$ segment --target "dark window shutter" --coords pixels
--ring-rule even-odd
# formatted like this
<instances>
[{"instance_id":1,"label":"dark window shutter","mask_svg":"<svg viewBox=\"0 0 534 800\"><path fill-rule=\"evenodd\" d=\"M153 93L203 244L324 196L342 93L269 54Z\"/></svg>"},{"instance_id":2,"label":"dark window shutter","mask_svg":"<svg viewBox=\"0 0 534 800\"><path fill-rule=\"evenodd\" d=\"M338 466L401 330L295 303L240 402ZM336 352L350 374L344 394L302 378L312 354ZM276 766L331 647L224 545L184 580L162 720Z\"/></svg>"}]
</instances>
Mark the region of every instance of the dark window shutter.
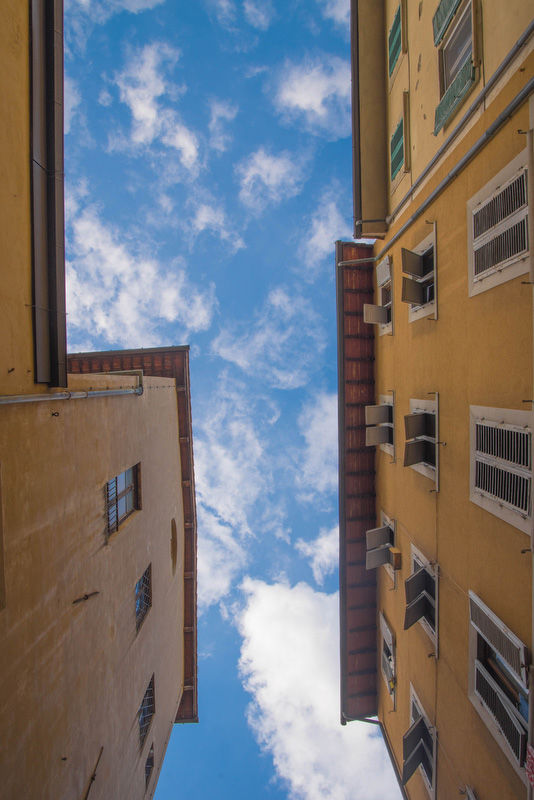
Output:
<instances>
[{"instance_id":1,"label":"dark window shutter","mask_svg":"<svg viewBox=\"0 0 534 800\"><path fill-rule=\"evenodd\" d=\"M425 274L424 272L425 266L424 268L423 256L404 248L401 248L402 267L402 271L415 277L421 277Z\"/></svg>"},{"instance_id":2,"label":"dark window shutter","mask_svg":"<svg viewBox=\"0 0 534 800\"><path fill-rule=\"evenodd\" d=\"M390 145L391 171L391 181L395 178L404 163L404 120L402 118L396 128L391 138Z\"/></svg>"},{"instance_id":3,"label":"dark window shutter","mask_svg":"<svg viewBox=\"0 0 534 800\"><path fill-rule=\"evenodd\" d=\"M388 52L389 76L391 76L400 54L402 42L401 31L401 9L399 5L394 18L392 26L389 32L388 41Z\"/></svg>"},{"instance_id":4,"label":"dark window shutter","mask_svg":"<svg viewBox=\"0 0 534 800\"><path fill-rule=\"evenodd\" d=\"M461 0L441 0L435 13L432 21L434 37L434 44L438 45L442 39L453 16L460 4Z\"/></svg>"}]
</instances>

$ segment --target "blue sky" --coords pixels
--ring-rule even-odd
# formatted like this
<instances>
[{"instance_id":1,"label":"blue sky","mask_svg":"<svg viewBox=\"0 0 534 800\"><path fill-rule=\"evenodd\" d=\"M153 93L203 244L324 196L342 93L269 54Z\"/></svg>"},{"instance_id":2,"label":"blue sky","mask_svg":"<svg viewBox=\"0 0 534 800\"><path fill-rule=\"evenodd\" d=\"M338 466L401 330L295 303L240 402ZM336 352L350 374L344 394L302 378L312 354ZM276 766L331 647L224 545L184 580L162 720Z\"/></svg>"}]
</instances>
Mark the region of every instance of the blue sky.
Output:
<instances>
[{"instance_id":1,"label":"blue sky","mask_svg":"<svg viewBox=\"0 0 534 800\"><path fill-rule=\"evenodd\" d=\"M199 547L199 725L174 727L155 798L303 798L307 800L382 800L399 796L384 750L371 725L339 726L337 556L337 426L334 240L351 236L351 170L348 0L65 0L65 132L68 337L70 351L190 343Z\"/></svg>"}]
</instances>

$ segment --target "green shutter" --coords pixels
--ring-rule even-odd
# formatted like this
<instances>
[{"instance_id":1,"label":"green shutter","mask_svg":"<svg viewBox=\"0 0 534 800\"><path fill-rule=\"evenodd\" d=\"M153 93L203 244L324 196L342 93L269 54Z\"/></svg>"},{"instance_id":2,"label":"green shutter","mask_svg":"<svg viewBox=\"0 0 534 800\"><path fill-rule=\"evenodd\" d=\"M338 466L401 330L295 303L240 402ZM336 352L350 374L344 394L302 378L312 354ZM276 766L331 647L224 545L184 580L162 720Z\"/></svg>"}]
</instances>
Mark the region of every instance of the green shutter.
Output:
<instances>
[{"instance_id":1,"label":"green shutter","mask_svg":"<svg viewBox=\"0 0 534 800\"><path fill-rule=\"evenodd\" d=\"M433 22L434 42L437 46L442 39L447 28L455 12L460 4L461 0L441 0L434 15Z\"/></svg>"},{"instance_id":2,"label":"green shutter","mask_svg":"<svg viewBox=\"0 0 534 800\"><path fill-rule=\"evenodd\" d=\"M401 10L399 6L395 15L393 23L389 33L388 41L389 65L389 75L391 76L401 51Z\"/></svg>"},{"instance_id":3,"label":"green shutter","mask_svg":"<svg viewBox=\"0 0 534 800\"><path fill-rule=\"evenodd\" d=\"M403 119L401 119L391 139L390 145L391 163L391 180L393 181L404 162L404 140Z\"/></svg>"},{"instance_id":4,"label":"green shutter","mask_svg":"<svg viewBox=\"0 0 534 800\"><path fill-rule=\"evenodd\" d=\"M434 135L437 135L470 89L475 80L475 69L471 60L471 53L466 60L443 96L435 111L435 120Z\"/></svg>"}]
</instances>

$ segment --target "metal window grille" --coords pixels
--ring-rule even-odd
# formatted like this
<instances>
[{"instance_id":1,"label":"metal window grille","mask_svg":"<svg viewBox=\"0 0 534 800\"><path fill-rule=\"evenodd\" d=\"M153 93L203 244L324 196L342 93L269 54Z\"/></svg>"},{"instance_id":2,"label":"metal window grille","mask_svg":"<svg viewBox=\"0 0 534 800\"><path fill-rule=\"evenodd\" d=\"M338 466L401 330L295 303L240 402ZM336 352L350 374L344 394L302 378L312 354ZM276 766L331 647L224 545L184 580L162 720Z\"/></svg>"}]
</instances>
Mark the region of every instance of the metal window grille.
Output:
<instances>
[{"instance_id":1,"label":"metal window grille","mask_svg":"<svg viewBox=\"0 0 534 800\"><path fill-rule=\"evenodd\" d=\"M402 41L401 32L401 9L399 5L394 18L392 26L389 32L388 40L389 70L389 76L391 76L400 54Z\"/></svg>"},{"instance_id":2,"label":"metal window grille","mask_svg":"<svg viewBox=\"0 0 534 800\"><path fill-rule=\"evenodd\" d=\"M502 265L511 258L515 258L528 251L528 224L526 216L515 224L495 236L474 250L474 274L475 278Z\"/></svg>"},{"instance_id":3,"label":"metal window grille","mask_svg":"<svg viewBox=\"0 0 534 800\"><path fill-rule=\"evenodd\" d=\"M153 716L155 712L155 700L154 675L152 675L141 704L139 708L138 715L140 742L141 746L143 745Z\"/></svg>"},{"instance_id":4,"label":"metal window grille","mask_svg":"<svg viewBox=\"0 0 534 800\"><path fill-rule=\"evenodd\" d=\"M473 235L476 239L522 208L527 205L527 174L524 170L519 176L517 176L481 207L473 213Z\"/></svg>"},{"instance_id":5,"label":"metal window grille","mask_svg":"<svg viewBox=\"0 0 534 800\"><path fill-rule=\"evenodd\" d=\"M147 789L149 784L150 780L154 767L154 745L152 742L145 764L145 790Z\"/></svg>"},{"instance_id":6,"label":"metal window grille","mask_svg":"<svg viewBox=\"0 0 534 800\"><path fill-rule=\"evenodd\" d=\"M391 138L390 147L391 169L391 181L395 178L404 163L404 120L401 119L396 128Z\"/></svg>"},{"instance_id":7,"label":"metal window grille","mask_svg":"<svg viewBox=\"0 0 534 800\"><path fill-rule=\"evenodd\" d=\"M515 466L531 469L531 443L532 436L531 431L504 424L499 425L490 421L476 422L475 431L476 448L477 452L503 460Z\"/></svg>"},{"instance_id":8,"label":"metal window grille","mask_svg":"<svg viewBox=\"0 0 534 800\"><path fill-rule=\"evenodd\" d=\"M469 594L470 614L470 622L477 632L508 665L517 678L526 689L527 679L526 666L528 661L526 647L501 621L471 590Z\"/></svg>"},{"instance_id":9,"label":"metal window grille","mask_svg":"<svg viewBox=\"0 0 534 800\"><path fill-rule=\"evenodd\" d=\"M106 491L107 506L108 532L110 534L118 530L120 523L138 507L138 478L139 472L138 465L128 469L114 478L108 481Z\"/></svg>"},{"instance_id":10,"label":"metal window grille","mask_svg":"<svg viewBox=\"0 0 534 800\"><path fill-rule=\"evenodd\" d=\"M510 508L526 516L530 516L531 510L531 491L532 477L510 468L504 468L477 457L475 461L475 488L482 493Z\"/></svg>"},{"instance_id":11,"label":"metal window grille","mask_svg":"<svg viewBox=\"0 0 534 800\"><path fill-rule=\"evenodd\" d=\"M487 710L494 719L509 745L519 765L523 766L525 758L527 735L525 727L514 712L512 704L508 700L496 682L480 662L475 659L475 692Z\"/></svg>"},{"instance_id":12,"label":"metal window grille","mask_svg":"<svg viewBox=\"0 0 534 800\"><path fill-rule=\"evenodd\" d=\"M138 631L151 606L152 602L151 575L151 565L149 565L141 577L137 582L135 586L135 605L136 627Z\"/></svg>"}]
</instances>

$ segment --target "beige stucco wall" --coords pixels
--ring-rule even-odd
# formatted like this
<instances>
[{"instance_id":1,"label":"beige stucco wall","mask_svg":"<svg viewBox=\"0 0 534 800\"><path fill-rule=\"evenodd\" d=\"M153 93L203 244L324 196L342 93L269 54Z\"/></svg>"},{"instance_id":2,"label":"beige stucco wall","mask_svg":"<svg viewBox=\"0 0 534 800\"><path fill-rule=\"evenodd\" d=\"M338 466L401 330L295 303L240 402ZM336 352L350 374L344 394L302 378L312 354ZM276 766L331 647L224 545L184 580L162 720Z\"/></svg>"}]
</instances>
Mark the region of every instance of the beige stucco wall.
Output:
<instances>
[{"instance_id":1,"label":"beige stucco wall","mask_svg":"<svg viewBox=\"0 0 534 800\"><path fill-rule=\"evenodd\" d=\"M402 770L402 737L409 727L409 682L413 684L432 722L437 725L437 797L441 800L458 798L458 788L467 784L475 788L479 797L512 800L526 796L526 788L468 699L468 590L474 590L509 628L531 648L531 558L520 550L531 547L529 536L469 501L469 405L478 405L530 411L531 405L522 401L532 398L532 291L521 276L471 298L468 294L466 201L525 147L525 137L516 132L528 128L528 104L524 104L501 131L390 250L394 276L394 336L376 337L376 395L395 390L396 462L377 448L377 506L397 521L397 545L402 549L402 568L395 587L383 568L379 572L379 604L396 636L398 681L396 712L379 673L379 709L398 763ZM401 302L401 247L412 248L431 230L426 220L437 222L438 320L424 318L409 324L408 305ZM409 413L409 398L430 399L439 391L440 435L440 493L432 492L433 482L404 465L404 415ZM412 543L439 564L439 659L434 659L432 642L420 624L403 631L405 605L404 582L411 572L410 547ZM418 199L390 231L391 237L430 191L518 91L525 75L516 73L440 169ZM429 798L419 772L407 784L410 799ZM530 55L524 66L532 75L534 62ZM380 251L384 243L377 243L375 253Z\"/></svg>"},{"instance_id":2,"label":"beige stucco wall","mask_svg":"<svg viewBox=\"0 0 534 800\"><path fill-rule=\"evenodd\" d=\"M69 800L83 797L100 751L104 747L90 800L145 797L144 765L149 748L153 741L157 773L180 697L183 678L183 519L176 393L172 379L144 378L144 395L50 402L2 407L0 417L1 488L5 563L5 605L0 611L0 640L3 646L0 667L0 707L5 726L0 760L3 799ZM137 462L141 464L142 509L130 516L106 542L105 482ZM152 566L152 607L136 635L134 586L150 562ZM138 709L153 672L155 676L156 712L143 747L139 749ZM78 376L69 388L131 383L132 377L106 377ZM178 561L173 575L170 544L173 517L179 530ZM73 600L95 590L100 594L73 606Z\"/></svg>"}]
</instances>

